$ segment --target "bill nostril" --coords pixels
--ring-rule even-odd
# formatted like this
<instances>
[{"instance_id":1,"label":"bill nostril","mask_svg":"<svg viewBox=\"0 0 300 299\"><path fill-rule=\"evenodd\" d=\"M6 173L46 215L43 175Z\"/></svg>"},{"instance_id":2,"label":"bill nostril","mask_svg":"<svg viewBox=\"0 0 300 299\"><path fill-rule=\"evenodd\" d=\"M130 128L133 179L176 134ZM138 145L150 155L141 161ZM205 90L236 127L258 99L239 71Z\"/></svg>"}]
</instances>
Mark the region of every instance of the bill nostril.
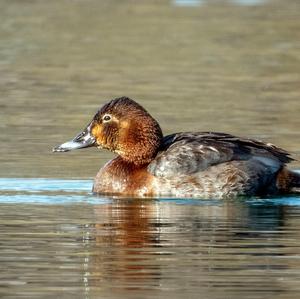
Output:
<instances>
[{"instance_id":1,"label":"bill nostril","mask_svg":"<svg viewBox=\"0 0 300 299\"><path fill-rule=\"evenodd\" d=\"M86 135L86 132L85 131L81 133L73 140L77 141L81 141L80 140L84 135Z\"/></svg>"}]
</instances>

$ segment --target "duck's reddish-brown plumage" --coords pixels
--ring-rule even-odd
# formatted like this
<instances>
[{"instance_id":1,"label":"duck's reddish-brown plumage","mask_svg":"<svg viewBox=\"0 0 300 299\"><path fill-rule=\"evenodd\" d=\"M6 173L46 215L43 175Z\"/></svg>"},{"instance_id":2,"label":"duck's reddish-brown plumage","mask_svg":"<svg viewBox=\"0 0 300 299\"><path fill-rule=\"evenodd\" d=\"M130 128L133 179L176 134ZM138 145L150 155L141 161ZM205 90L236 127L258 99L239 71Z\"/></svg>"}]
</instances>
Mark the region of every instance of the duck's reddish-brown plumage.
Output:
<instances>
[{"instance_id":1,"label":"duck's reddish-brown plumage","mask_svg":"<svg viewBox=\"0 0 300 299\"><path fill-rule=\"evenodd\" d=\"M220 198L232 196L247 195L274 194L284 192L290 192L300 186L300 175L290 171L284 166L292 159L286 151L271 144L267 144L253 139L241 138L228 134L211 132L185 133L178 133L163 137L160 126L152 116L141 106L129 98L123 97L111 101L103 106L97 113L87 128L72 141L55 148L55 151L63 151L95 145L117 153L117 157L109 162L100 170L95 179L93 191L100 194L115 194L145 196L202 197L216 197Z\"/></svg>"},{"instance_id":2,"label":"duck's reddish-brown plumage","mask_svg":"<svg viewBox=\"0 0 300 299\"><path fill-rule=\"evenodd\" d=\"M94 123L92 133L94 135L99 146L106 148L119 154L123 160L134 164L139 165L151 162L156 155L162 139L162 132L160 127L158 124L144 108L135 102L124 97L124 98L115 99L104 105L94 117ZM102 119L103 115L110 115L113 119L108 123L104 123Z\"/></svg>"},{"instance_id":3,"label":"duck's reddish-brown plumage","mask_svg":"<svg viewBox=\"0 0 300 299\"><path fill-rule=\"evenodd\" d=\"M152 184L153 177L147 170L147 164L141 165L137 165L123 160L120 156L110 161L100 170L96 176L94 181L93 192L97 193L114 194L134 194L151 196L153 195Z\"/></svg>"}]
</instances>

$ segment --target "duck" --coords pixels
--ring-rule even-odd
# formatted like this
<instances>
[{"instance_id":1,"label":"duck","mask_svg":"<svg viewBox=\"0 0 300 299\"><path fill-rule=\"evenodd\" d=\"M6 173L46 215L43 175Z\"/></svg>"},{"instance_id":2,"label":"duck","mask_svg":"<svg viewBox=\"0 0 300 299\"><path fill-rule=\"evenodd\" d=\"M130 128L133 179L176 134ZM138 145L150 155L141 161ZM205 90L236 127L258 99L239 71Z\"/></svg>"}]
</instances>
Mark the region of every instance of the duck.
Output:
<instances>
[{"instance_id":1,"label":"duck","mask_svg":"<svg viewBox=\"0 0 300 299\"><path fill-rule=\"evenodd\" d=\"M106 163L95 176L92 192L99 195L108 195L142 197L195 198L233 198L241 196L261 196L293 193L300 192L300 174L287 168L286 164L294 160L287 151L272 144L253 139L238 137L230 134L217 132L181 132L163 136L161 128L157 121L138 103L127 97L121 97L109 101L100 108L86 128L73 139L53 148L53 152L62 152L91 147L108 150L116 154L115 158Z\"/></svg>"}]
</instances>

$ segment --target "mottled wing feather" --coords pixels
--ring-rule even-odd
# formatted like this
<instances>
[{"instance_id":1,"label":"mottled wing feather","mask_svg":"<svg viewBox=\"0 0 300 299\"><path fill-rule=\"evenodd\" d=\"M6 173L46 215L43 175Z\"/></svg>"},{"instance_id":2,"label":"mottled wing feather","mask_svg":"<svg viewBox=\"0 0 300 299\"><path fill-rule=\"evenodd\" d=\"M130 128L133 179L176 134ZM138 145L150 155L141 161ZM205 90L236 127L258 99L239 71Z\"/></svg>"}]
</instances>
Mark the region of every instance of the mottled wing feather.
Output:
<instances>
[{"instance_id":1,"label":"mottled wing feather","mask_svg":"<svg viewBox=\"0 0 300 299\"><path fill-rule=\"evenodd\" d=\"M233 160L247 160L256 157L276 163L278 165L283 165L293 160L286 151L271 144L267 144L257 140L252 139L240 138L229 134L210 132L198 132L194 133L179 133L165 136L160 151L154 161L151 162L147 169L154 175L166 177L173 176L177 174L190 174L207 169L210 166Z\"/></svg>"}]
</instances>

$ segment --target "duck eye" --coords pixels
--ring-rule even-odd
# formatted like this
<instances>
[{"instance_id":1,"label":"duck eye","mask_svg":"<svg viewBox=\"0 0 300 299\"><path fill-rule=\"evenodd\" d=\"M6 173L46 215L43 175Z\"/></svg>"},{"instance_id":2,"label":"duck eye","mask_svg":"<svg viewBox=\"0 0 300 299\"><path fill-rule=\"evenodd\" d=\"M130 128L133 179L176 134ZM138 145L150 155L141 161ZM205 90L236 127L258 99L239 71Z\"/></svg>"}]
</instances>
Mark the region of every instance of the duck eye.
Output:
<instances>
[{"instance_id":1,"label":"duck eye","mask_svg":"<svg viewBox=\"0 0 300 299\"><path fill-rule=\"evenodd\" d=\"M107 122L111 120L111 116L109 115L104 115L102 119L103 119L104 122Z\"/></svg>"}]
</instances>

